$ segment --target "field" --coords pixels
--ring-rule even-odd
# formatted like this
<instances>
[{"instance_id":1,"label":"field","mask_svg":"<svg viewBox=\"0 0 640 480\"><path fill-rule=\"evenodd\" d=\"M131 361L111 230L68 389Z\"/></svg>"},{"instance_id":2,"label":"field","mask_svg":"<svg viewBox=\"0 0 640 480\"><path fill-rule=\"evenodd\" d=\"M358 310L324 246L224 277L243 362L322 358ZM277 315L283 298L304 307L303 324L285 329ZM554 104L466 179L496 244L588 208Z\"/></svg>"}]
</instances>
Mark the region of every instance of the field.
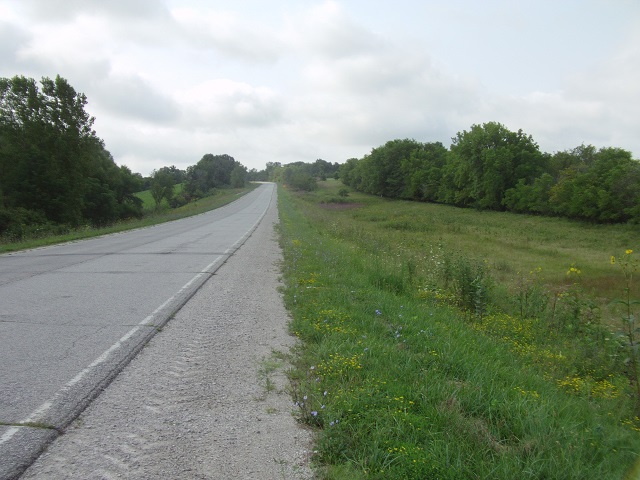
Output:
<instances>
[{"instance_id":1,"label":"field","mask_svg":"<svg viewBox=\"0 0 640 480\"><path fill-rule=\"evenodd\" d=\"M134 194L143 201L143 207L145 211L149 212L154 211L156 207L155 202L151 194L151 190L146 190ZM184 185L181 183L174 185L174 197L181 193ZM160 205L161 208L165 209L169 208L169 204L165 198L163 198Z\"/></svg>"},{"instance_id":2,"label":"field","mask_svg":"<svg viewBox=\"0 0 640 480\"><path fill-rule=\"evenodd\" d=\"M528 478L621 478L634 467L640 448L640 420L633 298L640 298L632 276L640 229L636 226L598 226L558 219L458 209L444 206L395 201L354 193L340 196L341 183L328 181L316 192L303 194L280 189L281 241L284 253L283 271L285 300L292 315L291 330L301 341L291 378L299 420L317 430L316 463L324 479L378 478L499 479Z\"/></svg>"}]
</instances>

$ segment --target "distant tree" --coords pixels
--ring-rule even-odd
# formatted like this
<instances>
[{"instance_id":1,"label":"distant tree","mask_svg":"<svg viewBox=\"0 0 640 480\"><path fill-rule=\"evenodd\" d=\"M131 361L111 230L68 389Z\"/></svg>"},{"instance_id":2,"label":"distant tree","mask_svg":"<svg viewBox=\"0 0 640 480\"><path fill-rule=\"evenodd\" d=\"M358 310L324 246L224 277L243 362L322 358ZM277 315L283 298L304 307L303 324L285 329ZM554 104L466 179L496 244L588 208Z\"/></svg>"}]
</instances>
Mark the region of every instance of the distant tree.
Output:
<instances>
[{"instance_id":1,"label":"distant tree","mask_svg":"<svg viewBox=\"0 0 640 480\"><path fill-rule=\"evenodd\" d=\"M350 158L339 167L338 175L343 184L350 186L357 190L360 190L360 180L358 167L361 161L356 158Z\"/></svg>"},{"instance_id":2,"label":"distant tree","mask_svg":"<svg viewBox=\"0 0 640 480\"><path fill-rule=\"evenodd\" d=\"M168 171L158 170L152 175L153 179L151 185L151 194L154 200L157 209L159 209L163 199L166 199L169 203L173 199L174 189L174 181L173 177Z\"/></svg>"},{"instance_id":3,"label":"distant tree","mask_svg":"<svg viewBox=\"0 0 640 480\"><path fill-rule=\"evenodd\" d=\"M267 176L267 180L272 181L276 181L277 176L277 172L282 168L282 164L279 162L267 162L266 164L266 168L265 168Z\"/></svg>"},{"instance_id":4,"label":"distant tree","mask_svg":"<svg viewBox=\"0 0 640 480\"><path fill-rule=\"evenodd\" d=\"M245 186L247 174L247 168L239 164L236 164L230 175L230 183L233 188L241 188Z\"/></svg>"},{"instance_id":5,"label":"distant tree","mask_svg":"<svg viewBox=\"0 0 640 480\"><path fill-rule=\"evenodd\" d=\"M184 182L186 175L186 171L178 169L176 166L173 165L168 167L165 166L157 170L164 172L172 177L174 185L179 184Z\"/></svg>"},{"instance_id":6,"label":"distant tree","mask_svg":"<svg viewBox=\"0 0 640 480\"><path fill-rule=\"evenodd\" d=\"M192 166L187 169L185 177L185 192L192 197L201 197L208 194L216 188L222 188L231 186L232 182L231 175L235 168L242 165L232 157L226 154L220 155L205 154L197 164Z\"/></svg>"},{"instance_id":7,"label":"distant tree","mask_svg":"<svg viewBox=\"0 0 640 480\"><path fill-rule=\"evenodd\" d=\"M310 173L312 165L299 162L286 165L282 170L282 181L293 189L305 191L312 191L318 188L315 177Z\"/></svg>"}]
</instances>

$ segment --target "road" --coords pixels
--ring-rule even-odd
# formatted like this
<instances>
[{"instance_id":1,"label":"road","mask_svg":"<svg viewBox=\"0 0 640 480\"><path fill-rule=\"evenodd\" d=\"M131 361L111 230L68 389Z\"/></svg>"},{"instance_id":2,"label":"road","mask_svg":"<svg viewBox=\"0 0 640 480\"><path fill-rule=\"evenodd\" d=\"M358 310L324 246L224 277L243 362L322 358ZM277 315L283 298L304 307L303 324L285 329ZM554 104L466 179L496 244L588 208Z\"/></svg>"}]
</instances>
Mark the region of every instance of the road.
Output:
<instances>
[{"instance_id":1,"label":"road","mask_svg":"<svg viewBox=\"0 0 640 480\"><path fill-rule=\"evenodd\" d=\"M11 478L30 464L51 441L71 423L149 340L239 248L257 226L276 197L273 184L264 184L249 194L222 208L194 217L157 226L95 239L0 256L0 424L0 478Z\"/></svg>"}]
</instances>

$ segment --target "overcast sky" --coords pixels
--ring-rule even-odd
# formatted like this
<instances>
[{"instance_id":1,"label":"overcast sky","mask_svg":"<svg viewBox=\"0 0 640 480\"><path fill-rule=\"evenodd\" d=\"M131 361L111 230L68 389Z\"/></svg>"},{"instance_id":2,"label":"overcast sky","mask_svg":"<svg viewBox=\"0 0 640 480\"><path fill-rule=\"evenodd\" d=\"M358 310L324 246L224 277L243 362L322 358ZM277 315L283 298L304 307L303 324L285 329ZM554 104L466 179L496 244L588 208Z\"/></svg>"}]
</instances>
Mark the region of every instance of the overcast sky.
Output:
<instances>
[{"instance_id":1,"label":"overcast sky","mask_svg":"<svg viewBox=\"0 0 640 480\"><path fill-rule=\"evenodd\" d=\"M452 136L474 125L496 120L515 132L520 129L534 137L542 151L551 153L584 144L621 147L640 159L640 2L636 0L342 0L0 0L0 77L23 75L37 79L59 75L88 97L87 111L96 118L95 129L117 162L145 175L165 165L183 168L196 163L205 153L228 154L249 168L264 169L266 162L312 162L319 158L340 163L351 157L361 158L373 148L395 138L411 138L425 142L439 141L449 148Z\"/></svg>"}]
</instances>

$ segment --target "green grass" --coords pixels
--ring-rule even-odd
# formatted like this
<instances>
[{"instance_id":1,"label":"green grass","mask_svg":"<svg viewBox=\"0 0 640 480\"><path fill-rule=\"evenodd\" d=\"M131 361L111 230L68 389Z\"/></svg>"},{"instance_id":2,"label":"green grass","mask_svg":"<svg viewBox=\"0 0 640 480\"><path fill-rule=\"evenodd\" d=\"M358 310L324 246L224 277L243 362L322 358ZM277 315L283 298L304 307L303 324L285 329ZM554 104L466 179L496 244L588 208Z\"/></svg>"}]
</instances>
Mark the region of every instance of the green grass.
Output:
<instances>
[{"instance_id":1,"label":"green grass","mask_svg":"<svg viewBox=\"0 0 640 480\"><path fill-rule=\"evenodd\" d=\"M602 304L623 285L623 277L608 258L637 243L637 226L599 227L553 219L470 211L441 206L392 201L353 193L337 202L338 182L323 182L318 192L303 195L281 190L279 197L286 303L292 314L291 331L302 340L290 378L300 420L317 429L316 462L322 479L378 478L405 479L623 478L640 453L640 425L632 390L621 366L620 347L608 336L605 321L586 318L588 300L601 282L608 290L596 292ZM460 308L462 273L485 271L487 299L481 316L472 307ZM563 290L553 315L539 307L541 315L518 316L518 294L526 289L531 303L537 287L539 296ZM581 267L580 281L565 274L572 263Z\"/></svg>"},{"instance_id":2,"label":"green grass","mask_svg":"<svg viewBox=\"0 0 640 480\"><path fill-rule=\"evenodd\" d=\"M154 200L151 194L151 190L146 190L134 194L143 201L143 209L148 212L156 210L156 205ZM174 196L176 196L182 192L184 185L182 183L174 185ZM160 205L160 209L166 209L170 207L166 199L163 198Z\"/></svg>"},{"instance_id":3,"label":"green grass","mask_svg":"<svg viewBox=\"0 0 640 480\"><path fill-rule=\"evenodd\" d=\"M66 242L139 228L145 227L202 213L225 205L256 188L257 184L251 184L247 187L242 189L218 189L214 195L209 196L175 209L164 207L156 211L153 200L148 192L143 192L139 194L145 203L145 214L143 218L119 222L111 226L100 228L93 228L89 226L71 230L66 233L59 235L34 238L28 238L18 242L3 242L0 237L0 253L15 251ZM148 194L150 201L151 208L147 209L148 204L144 197Z\"/></svg>"}]
</instances>

